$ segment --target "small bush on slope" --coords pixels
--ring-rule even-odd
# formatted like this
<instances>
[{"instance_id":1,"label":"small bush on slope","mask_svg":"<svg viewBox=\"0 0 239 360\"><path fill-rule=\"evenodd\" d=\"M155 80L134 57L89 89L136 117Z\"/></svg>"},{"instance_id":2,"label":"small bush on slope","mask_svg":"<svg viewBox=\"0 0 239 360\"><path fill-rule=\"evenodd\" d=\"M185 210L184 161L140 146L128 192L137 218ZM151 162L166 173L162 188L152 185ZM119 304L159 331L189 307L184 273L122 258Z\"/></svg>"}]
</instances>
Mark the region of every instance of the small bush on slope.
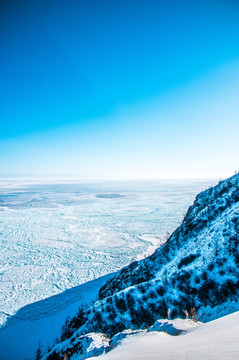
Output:
<instances>
[{"instance_id":1,"label":"small bush on slope","mask_svg":"<svg viewBox=\"0 0 239 360\"><path fill-rule=\"evenodd\" d=\"M192 254L190 255L189 255L183 258L178 265L178 267L180 270L182 266L186 266L194 261L199 255L200 254Z\"/></svg>"},{"instance_id":2,"label":"small bush on slope","mask_svg":"<svg viewBox=\"0 0 239 360\"><path fill-rule=\"evenodd\" d=\"M62 327L61 341L63 341L71 337L76 330L77 329L79 328L86 322L87 318L87 312L84 305L83 305L79 307L79 309L77 315L70 320L68 317Z\"/></svg>"}]
</instances>

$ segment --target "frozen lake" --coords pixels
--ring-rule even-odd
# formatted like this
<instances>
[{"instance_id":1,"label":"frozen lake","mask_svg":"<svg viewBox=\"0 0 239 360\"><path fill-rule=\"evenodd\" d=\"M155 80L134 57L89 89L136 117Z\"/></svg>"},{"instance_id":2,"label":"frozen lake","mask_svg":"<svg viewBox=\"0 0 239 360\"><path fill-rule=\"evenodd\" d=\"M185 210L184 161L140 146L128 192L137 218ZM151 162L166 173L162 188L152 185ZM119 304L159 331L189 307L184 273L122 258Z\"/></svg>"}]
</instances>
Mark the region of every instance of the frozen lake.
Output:
<instances>
[{"instance_id":1,"label":"frozen lake","mask_svg":"<svg viewBox=\"0 0 239 360\"><path fill-rule=\"evenodd\" d=\"M212 184L212 180L190 181L127 182L95 182L75 184L45 183L38 184L0 180L0 324L4 323L8 316L13 315L23 306L59 293L69 288L118 270L132 261L141 258L153 252L180 223L187 209L193 201L196 194Z\"/></svg>"}]
</instances>

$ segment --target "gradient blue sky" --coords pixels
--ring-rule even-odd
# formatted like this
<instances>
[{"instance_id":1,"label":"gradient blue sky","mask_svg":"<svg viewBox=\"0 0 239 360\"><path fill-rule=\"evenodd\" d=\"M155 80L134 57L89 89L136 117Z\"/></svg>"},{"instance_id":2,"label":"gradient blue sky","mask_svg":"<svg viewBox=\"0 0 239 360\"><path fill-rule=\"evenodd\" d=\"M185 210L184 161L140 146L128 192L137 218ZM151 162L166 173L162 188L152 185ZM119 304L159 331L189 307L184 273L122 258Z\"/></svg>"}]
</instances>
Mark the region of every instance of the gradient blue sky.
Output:
<instances>
[{"instance_id":1,"label":"gradient blue sky","mask_svg":"<svg viewBox=\"0 0 239 360\"><path fill-rule=\"evenodd\" d=\"M239 2L230 0L172 1L99 1L84 0L60 1L15 1L7 0L0 3L0 102L0 176L47 176L75 178L116 179L225 177L233 174L239 167Z\"/></svg>"}]
</instances>

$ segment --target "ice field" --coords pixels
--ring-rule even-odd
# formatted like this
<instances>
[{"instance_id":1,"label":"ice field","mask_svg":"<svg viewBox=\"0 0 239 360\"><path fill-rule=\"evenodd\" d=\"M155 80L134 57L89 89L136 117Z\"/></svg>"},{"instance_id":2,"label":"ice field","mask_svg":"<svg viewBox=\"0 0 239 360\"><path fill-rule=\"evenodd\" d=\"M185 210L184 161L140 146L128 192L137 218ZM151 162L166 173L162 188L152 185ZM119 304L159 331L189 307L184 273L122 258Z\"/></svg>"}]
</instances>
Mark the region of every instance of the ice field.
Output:
<instances>
[{"instance_id":1,"label":"ice field","mask_svg":"<svg viewBox=\"0 0 239 360\"><path fill-rule=\"evenodd\" d=\"M113 183L97 182L75 184L45 183L37 184L20 182L16 183L1 180L0 186L0 324L3 324L21 308L26 305L62 292L67 289L116 271L134 260L139 259L153 252L155 248L164 242L168 233L172 232L182 220L188 207L193 201L196 194L204 188L211 185L212 181L176 181Z\"/></svg>"}]
</instances>

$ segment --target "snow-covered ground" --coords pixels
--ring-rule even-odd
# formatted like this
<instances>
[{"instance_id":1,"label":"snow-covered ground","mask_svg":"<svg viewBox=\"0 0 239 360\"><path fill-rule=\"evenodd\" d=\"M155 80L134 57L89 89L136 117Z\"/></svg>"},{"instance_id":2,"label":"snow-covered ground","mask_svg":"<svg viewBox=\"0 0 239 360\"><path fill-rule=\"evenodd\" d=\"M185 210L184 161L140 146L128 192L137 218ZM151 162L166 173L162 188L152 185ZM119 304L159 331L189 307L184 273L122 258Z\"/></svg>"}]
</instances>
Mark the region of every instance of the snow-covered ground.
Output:
<instances>
[{"instance_id":1,"label":"snow-covered ground","mask_svg":"<svg viewBox=\"0 0 239 360\"><path fill-rule=\"evenodd\" d=\"M116 271L132 261L144 257L165 241L167 233L172 231L178 226L197 193L204 188L210 186L213 181L169 181L137 183L115 183L59 184L28 184L21 181L17 184L6 181L1 183L0 197L0 324L4 325L1 337L9 326L13 328L18 320L29 322L38 320L39 312L41 318L46 318L57 313L63 312L61 324L68 313L63 310L72 306L75 310L79 301L72 291L66 302L57 297L56 305L46 308L43 312L37 308L28 305L77 286L86 282ZM0 359L2 356L0 344Z\"/></svg>"},{"instance_id":2,"label":"snow-covered ground","mask_svg":"<svg viewBox=\"0 0 239 360\"><path fill-rule=\"evenodd\" d=\"M200 360L204 359L209 360L234 360L238 359L239 353L239 344L238 340L239 328L239 311L232 314L194 328L194 329L185 335L173 336L163 332L143 332L129 336L122 341L123 342L110 352L102 356L89 358L89 360L136 360Z\"/></svg>"}]
</instances>

